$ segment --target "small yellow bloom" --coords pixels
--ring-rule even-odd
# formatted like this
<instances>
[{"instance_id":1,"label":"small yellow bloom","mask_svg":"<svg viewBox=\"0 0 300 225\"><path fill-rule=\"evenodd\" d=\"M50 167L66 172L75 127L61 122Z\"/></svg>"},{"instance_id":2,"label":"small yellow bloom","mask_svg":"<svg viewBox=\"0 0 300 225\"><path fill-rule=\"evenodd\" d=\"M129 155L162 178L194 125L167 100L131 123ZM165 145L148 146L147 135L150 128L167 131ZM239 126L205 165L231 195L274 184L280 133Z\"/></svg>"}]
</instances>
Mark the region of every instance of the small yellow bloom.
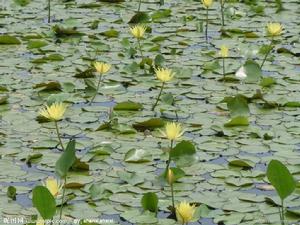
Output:
<instances>
[{"instance_id":1,"label":"small yellow bloom","mask_svg":"<svg viewBox=\"0 0 300 225\"><path fill-rule=\"evenodd\" d=\"M185 201L182 202L176 206L176 215L177 221L181 223L181 224L185 224L192 221L195 211L195 205L191 205Z\"/></svg>"},{"instance_id":2,"label":"small yellow bloom","mask_svg":"<svg viewBox=\"0 0 300 225\"><path fill-rule=\"evenodd\" d=\"M169 123L167 123L165 129L165 131L163 132L161 132L163 136L167 138L172 141L175 140L179 139L183 134L184 133L184 129L183 131L182 128L180 124L177 124L173 122Z\"/></svg>"},{"instance_id":3,"label":"small yellow bloom","mask_svg":"<svg viewBox=\"0 0 300 225\"><path fill-rule=\"evenodd\" d=\"M135 26L130 28L130 30L133 36L138 39L141 39L144 35L147 28L145 26L141 25L137 25Z\"/></svg>"},{"instance_id":4,"label":"small yellow bloom","mask_svg":"<svg viewBox=\"0 0 300 225\"><path fill-rule=\"evenodd\" d=\"M207 8L211 7L213 3L213 0L202 0L203 5Z\"/></svg>"},{"instance_id":5,"label":"small yellow bloom","mask_svg":"<svg viewBox=\"0 0 300 225\"><path fill-rule=\"evenodd\" d=\"M94 65L95 69L96 67L97 72L101 73L99 74L104 74L108 72L110 70L111 66L112 65L101 62L95 62Z\"/></svg>"},{"instance_id":6,"label":"small yellow bloom","mask_svg":"<svg viewBox=\"0 0 300 225\"><path fill-rule=\"evenodd\" d=\"M43 184L50 192L54 197L57 197L62 187L62 186L58 180L57 180L53 177L49 177L45 180L45 184L43 181Z\"/></svg>"},{"instance_id":7,"label":"small yellow bloom","mask_svg":"<svg viewBox=\"0 0 300 225\"><path fill-rule=\"evenodd\" d=\"M174 76L175 74L170 69L158 68L159 69L155 69L157 79L158 79L163 82L167 82L171 80Z\"/></svg>"},{"instance_id":8,"label":"small yellow bloom","mask_svg":"<svg viewBox=\"0 0 300 225\"><path fill-rule=\"evenodd\" d=\"M58 121L62 119L67 107L66 105L60 102L61 103L54 103L50 106L44 106L44 108L40 110L39 114L44 117L52 121Z\"/></svg>"},{"instance_id":9,"label":"small yellow bloom","mask_svg":"<svg viewBox=\"0 0 300 225\"><path fill-rule=\"evenodd\" d=\"M268 24L267 25L267 31L270 36L279 36L282 32L283 28L281 24L279 23L270 23Z\"/></svg>"},{"instance_id":10,"label":"small yellow bloom","mask_svg":"<svg viewBox=\"0 0 300 225\"><path fill-rule=\"evenodd\" d=\"M229 56L229 48L227 46L223 45L220 47L220 52L219 53L221 57L225 58Z\"/></svg>"},{"instance_id":11,"label":"small yellow bloom","mask_svg":"<svg viewBox=\"0 0 300 225\"><path fill-rule=\"evenodd\" d=\"M37 225L44 225L45 223L44 219L39 216L37 219L36 224Z\"/></svg>"},{"instance_id":12,"label":"small yellow bloom","mask_svg":"<svg viewBox=\"0 0 300 225\"><path fill-rule=\"evenodd\" d=\"M172 185L175 181L174 173L173 173L172 169L169 168L167 172L167 181L169 185Z\"/></svg>"}]
</instances>

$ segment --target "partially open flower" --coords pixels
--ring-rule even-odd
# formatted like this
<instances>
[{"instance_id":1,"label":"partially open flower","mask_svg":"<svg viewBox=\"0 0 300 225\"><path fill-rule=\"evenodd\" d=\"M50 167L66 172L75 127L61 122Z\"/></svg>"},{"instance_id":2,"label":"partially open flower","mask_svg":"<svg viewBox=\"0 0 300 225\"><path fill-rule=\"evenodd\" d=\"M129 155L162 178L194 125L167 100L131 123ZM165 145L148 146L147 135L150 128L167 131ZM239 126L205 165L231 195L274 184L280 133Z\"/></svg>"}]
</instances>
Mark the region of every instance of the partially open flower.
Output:
<instances>
[{"instance_id":1,"label":"partially open flower","mask_svg":"<svg viewBox=\"0 0 300 225\"><path fill-rule=\"evenodd\" d=\"M169 168L167 172L167 181L169 185L172 185L175 181L175 177L173 172L172 169Z\"/></svg>"},{"instance_id":2,"label":"partially open flower","mask_svg":"<svg viewBox=\"0 0 300 225\"><path fill-rule=\"evenodd\" d=\"M58 121L62 119L67 107L66 105L60 102L61 103L54 103L50 106L44 106L44 108L40 110L39 114L44 117L52 121Z\"/></svg>"},{"instance_id":3,"label":"partially open flower","mask_svg":"<svg viewBox=\"0 0 300 225\"><path fill-rule=\"evenodd\" d=\"M207 8L211 7L213 3L213 0L202 0L203 5Z\"/></svg>"},{"instance_id":4,"label":"partially open flower","mask_svg":"<svg viewBox=\"0 0 300 225\"><path fill-rule=\"evenodd\" d=\"M223 45L220 47L220 50L219 55L224 58L228 57L229 55L229 48L227 46Z\"/></svg>"},{"instance_id":5,"label":"partially open flower","mask_svg":"<svg viewBox=\"0 0 300 225\"><path fill-rule=\"evenodd\" d=\"M58 196L61 189L62 189L62 185L58 180L53 177L48 177L43 184L55 198L56 197Z\"/></svg>"}]
</instances>

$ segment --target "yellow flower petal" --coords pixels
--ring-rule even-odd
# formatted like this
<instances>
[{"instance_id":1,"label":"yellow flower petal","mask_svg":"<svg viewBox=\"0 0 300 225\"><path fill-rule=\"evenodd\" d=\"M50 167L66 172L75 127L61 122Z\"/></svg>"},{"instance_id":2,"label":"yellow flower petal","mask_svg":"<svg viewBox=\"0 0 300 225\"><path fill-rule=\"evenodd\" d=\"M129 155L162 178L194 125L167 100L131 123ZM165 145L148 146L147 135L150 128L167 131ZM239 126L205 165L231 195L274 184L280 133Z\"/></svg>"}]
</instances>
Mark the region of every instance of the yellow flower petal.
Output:
<instances>
[{"instance_id":1,"label":"yellow flower petal","mask_svg":"<svg viewBox=\"0 0 300 225\"><path fill-rule=\"evenodd\" d=\"M155 71L157 79L158 79L162 82L167 82L171 80L174 76L175 74L171 71L173 70L162 68L157 68L159 69L155 69Z\"/></svg>"},{"instance_id":2,"label":"yellow flower petal","mask_svg":"<svg viewBox=\"0 0 300 225\"><path fill-rule=\"evenodd\" d=\"M269 23L267 26L267 31L270 36L279 36L282 32L283 28L281 24L279 23Z\"/></svg>"},{"instance_id":3,"label":"yellow flower petal","mask_svg":"<svg viewBox=\"0 0 300 225\"><path fill-rule=\"evenodd\" d=\"M179 223L180 222L181 224L185 224L192 221L195 211L195 205L191 205L187 202L183 201L178 205L176 207L176 217Z\"/></svg>"},{"instance_id":4,"label":"yellow flower petal","mask_svg":"<svg viewBox=\"0 0 300 225\"><path fill-rule=\"evenodd\" d=\"M164 137L169 138L167 139L174 141L172 140L177 140L183 135L184 131L181 126L180 124L177 124L173 122L169 123L167 123L165 127L165 131L161 132L162 133Z\"/></svg>"},{"instance_id":5,"label":"yellow flower petal","mask_svg":"<svg viewBox=\"0 0 300 225\"><path fill-rule=\"evenodd\" d=\"M48 177L43 184L49 191L54 197L57 197L62 187L62 186L58 180L53 177Z\"/></svg>"},{"instance_id":6,"label":"yellow flower petal","mask_svg":"<svg viewBox=\"0 0 300 225\"><path fill-rule=\"evenodd\" d=\"M97 72L102 73L100 74L104 74L106 73L110 70L111 66L112 65L101 62L95 62L94 65L95 69L96 67Z\"/></svg>"},{"instance_id":7,"label":"yellow flower petal","mask_svg":"<svg viewBox=\"0 0 300 225\"><path fill-rule=\"evenodd\" d=\"M207 8L211 7L213 3L213 0L202 0L203 5Z\"/></svg>"},{"instance_id":8,"label":"yellow flower petal","mask_svg":"<svg viewBox=\"0 0 300 225\"><path fill-rule=\"evenodd\" d=\"M41 109L39 113L40 115L52 121L58 121L62 119L67 107L66 106L65 104L61 103L54 103L50 106L43 106L45 107Z\"/></svg>"},{"instance_id":9,"label":"yellow flower petal","mask_svg":"<svg viewBox=\"0 0 300 225\"><path fill-rule=\"evenodd\" d=\"M133 36L138 39L141 39L144 35L147 28L145 26L141 25L137 25L135 26L130 28L130 30Z\"/></svg>"}]
</instances>

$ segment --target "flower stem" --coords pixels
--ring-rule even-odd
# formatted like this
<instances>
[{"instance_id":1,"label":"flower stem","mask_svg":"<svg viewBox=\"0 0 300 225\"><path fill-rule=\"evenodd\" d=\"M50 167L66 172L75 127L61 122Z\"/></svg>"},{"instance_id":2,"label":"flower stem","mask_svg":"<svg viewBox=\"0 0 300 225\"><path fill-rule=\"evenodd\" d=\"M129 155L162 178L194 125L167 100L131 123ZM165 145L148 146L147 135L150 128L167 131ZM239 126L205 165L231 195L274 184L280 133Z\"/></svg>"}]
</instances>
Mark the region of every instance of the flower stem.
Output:
<instances>
[{"instance_id":1,"label":"flower stem","mask_svg":"<svg viewBox=\"0 0 300 225\"><path fill-rule=\"evenodd\" d=\"M141 0L139 0L138 11L139 12L140 12L141 4Z\"/></svg>"},{"instance_id":2,"label":"flower stem","mask_svg":"<svg viewBox=\"0 0 300 225\"><path fill-rule=\"evenodd\" d=\"M281 219L282 220L281 223L283 225L285 225L285 221L284 208L284 203L282 198L281 200L281 210L282 214Z\"/></svg>"},{"instance_id":3,"label":"flower stem","mask_svg":"<svg viewBox=\"0 0 300 225\"><path fill-rule=\"evenodd\" d=\"M163 90L165 83L166 82L163 82L158 96L155 103L152 108L152 111L154 111L157 105Z\"/></svg>"},{"instance_id":4,"label":"flower stem","mask_svg":"<svg viewBox=\"0 0 300 225\"><path fill-rule=\"evenodd\" d=\"M142 51L141 42L140 44L140 39L137 39L137 41L140 53L142 59L142 63L144 60L144 56ZM146 75L146 70L145 65L143 65L144 67L144 72Z\"/></svg>"},{"instance_id":5,"label":"flower stem","mask_svg":"<svg viewBox=\"0 0 300 225\"><path fill-rule=\"evenodd\" d=\"M100 85L102 79L102 75L101 73L98 81L98 82L96 91L94 95L90 101L89 105L90 103L90 106L93 102L98 93Z\"/></svg>"},{"instance_id":6,"label":"flower stem","mask_svg":"<svg viewBox=\"0 0 300 225\"><path fill-rule=\"evenodd\" d=\"M64 151L64 147L61 139L59 130L57 121L55 121L55 126L58 139L63 151Z\"/></svg>"},{"instance_id":7,"label":"flower stem","mask_svg":"<svg viewBox=\"0 0 300 225\"><path fill-rule=\"evenodd\" d=\"M50 0L48 0L48 23L50 23L51 11L51 7Z\"/></svg>"},{"instance_id":8,"label":"flower stem","mask_svg":"<svg viewBox=\"0 0 300 225\"><path fill-rule=\"evenodd\" d=\"M170 147L169 155L166 168L166 171L168 171L170 164L171 160L171 156L170 151L172 151L173 147L174 140L173 142L173 140L171 140Z\"/></svg>"},{"instance_id":9,"label":"flower stem","mask_svg":"<svg viewBox=\"0 0 300 225\"><path fill-rule=\"evenodd\" d=\"M64 184L62 198L60 210L59 220L61 220L62 216L62 212L64 201L66 187L65 186L67 181L67 177L65 176L64 180Z\"/></svg>"},{"instance_id":10,"label":"flower stem","mask_svg":"<svg viewBox=\"0 0 300 225\"><path fill-rule=\"evenodd\" d=\"M273 43L273 39L272 39L270 44L269 47L269 48L264 58L260 67L262 69L263 66L268 56L272 50L274 46L272 45Z\"/></svg>"},{"instance_id":11,"label":"flower stem","mask_svg":"<svg viewBox=\"0 0 300 225\"><path fill-rule=\"evenodd\" d=\"M225 82L225 59L223 56L222 60L223 72L223 78Z\"/></svg>"},{"instance_id":12,"label":"flower stem","mask_svg":"<svg viewBox=\"0 0 300 225\"><path fill-rule=\"evenodd\" d=\"M206 14L206 26L205 33L206 39L206 43L208 43L208 9L207 7Z\"/></svg>"},{"instance_id":13,"label":"flower stem","mask_svg":"<svg viewBox=\"0 0 300 225\"><path fill-rule=\"evenodd\" d=\"M174 194L173 183L170 184L171 191L172 205L174 211L175 211L175 207L174 198Z\"/></svg>"},{"instance_id":14,"label":"flower stem","mask_svg":"<svg viewBox=\"0 0 300 225\"><path fill-rule=\"evenodd\" d=\"M222 28L225 24L224 13L224 8L225 0L220 0L221 6L221 10L222 24Z\"/></svg>"}]
</instances>

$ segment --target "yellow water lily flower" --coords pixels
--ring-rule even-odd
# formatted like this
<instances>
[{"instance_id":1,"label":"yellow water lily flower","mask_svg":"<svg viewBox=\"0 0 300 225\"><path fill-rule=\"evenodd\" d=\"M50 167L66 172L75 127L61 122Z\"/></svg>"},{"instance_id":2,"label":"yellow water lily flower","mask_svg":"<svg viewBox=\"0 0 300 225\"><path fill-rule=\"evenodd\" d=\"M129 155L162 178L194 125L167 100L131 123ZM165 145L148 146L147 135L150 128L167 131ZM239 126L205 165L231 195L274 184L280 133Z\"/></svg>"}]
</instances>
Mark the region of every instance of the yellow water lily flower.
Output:
<instances>
[{"instance_id":1,"label":"yellow water lily flower","mask_svg":"<svg viewBox=\"0 0 300 225\"><path fill-rule=\"evenodd\" d=\"M202 0L203 5L207 8L211 7L213 3L213 0Z\"/></svg>"},{"instance_id":2,"label":"yellow water lily flower","mask_svg":"<svg viewBox=\"0 0 300 225\"><path fill-rule=\"evenodd\" d=\"M165 131L161 131L162 135L168 139L172 141L177 140L183 135L184 131L181 126L180 124L172 122L170 123L171 122L167 123L165 127Z\"/></svg>"},{"instance_id":3,"label":"yellow water lily flower","mask_svg":"<svg viewBox=\"0 0 300 225\"><path fill-rule=\"evenodd\" d=\"M167 172L167 181L169 185L172 185L175 181L175 177L173 172L172 169L169 168Z\"/></svg>"},{"instance_id":4,"label":"yellow water lily flower","mask_svg":"<svg viewBox=\"0 0 300 225\"><path fill-rule=\"evenodd\" d=\"M101 73L99 74L104 74L108 72L110 70L111 66L112 65L101 62L95 62L94 65L95 69L96 67L97 72Z\"/></svg>"},{"instance_id":5,"label":"yellow water lily flower","mask_svg":"<svg viewBox=\"0 0 300 225\"><path fill-rule=\"evenodd\" d=\"M161 68L157 68L159 69L155 69L155 71L157 79L158 79L162 82L164 83L169 81L173 78L175 74L173 73L171 69Z\"/></svg>"},{"instance_id":6,"label":"yellow water lily flower","mask_svg":"<svg viewBox=\"0 0 300 225\"><path fill-rule=\"evenodd\" d=\"M67 107L64 103L58 102L60 103L54 103L50 106L43 106L45 107L41 109L39 113L40 115L52 121L58 121L62 119Z\"/></svg>"},{"instance_id":7,"label":"yellow water lily flower","mask_svg":"<svg viewBox=\"0 0 300 225\"><path fill-rule=\"evenodd\" d=\"M142 25L137 25L135 26L130 28L130 30L133 36L138 39L141 39L144 35L147 28L146 26Z\"/></svg>"},{"instance_id":8,"label":"yellow water lily flower","mask_svg":"<svg viewBox=\"0 0 300 225\"><path fill-rule=\"evenodd\" d=\"M39 216L37 219L36 224L37 225L45 225L45 220Z\"/></svg>"},{"instance_id":9,"label":"yellow water lily flower","mask_svg":"<svg viewBox=\"0 0 300 225\"><path fill-rule=\"evenodd\" d=\"M229 56L229 49L226 45L222 45L220 48L220 52L219 53L221 57L225 58Z\"/></svg>"},{"instance_id":10,"label":"yellow water lily flower","mask_svg":"<svg viewBox=\"0 0 300 225\"><path fill-rule=\"evenodd\" d=\"M181 223L182 224L187 224L187 223L192 221L195 211L195 205L190 205L188 202L184 201L177 205L176 208L176 215L177 221Z\"/></svg>"},{"instance_id":11,"label":"yellow water lily flower","mask_svg":"<svg viewBox=\"0 0 300 225\"><path fill-rule=\"evenodd\" d=\"M54 197L57 197L59 193L62 188L62 186L58 180L53 177L49 177L44 181L46 182L42 182L43 184L49 191Z\"/></svg>"},{"instance_id":12,"label":"yellow water lily flower","mask_svg":"<svg viewBox=\"0 0 300 225\"><path fill-rule=\"evenodd\" d=\"M268 23L267 26L267 31L270 36L279 36L282 32L283 28L281 24L279 23Z\"/></svg>"}]
</instances>

